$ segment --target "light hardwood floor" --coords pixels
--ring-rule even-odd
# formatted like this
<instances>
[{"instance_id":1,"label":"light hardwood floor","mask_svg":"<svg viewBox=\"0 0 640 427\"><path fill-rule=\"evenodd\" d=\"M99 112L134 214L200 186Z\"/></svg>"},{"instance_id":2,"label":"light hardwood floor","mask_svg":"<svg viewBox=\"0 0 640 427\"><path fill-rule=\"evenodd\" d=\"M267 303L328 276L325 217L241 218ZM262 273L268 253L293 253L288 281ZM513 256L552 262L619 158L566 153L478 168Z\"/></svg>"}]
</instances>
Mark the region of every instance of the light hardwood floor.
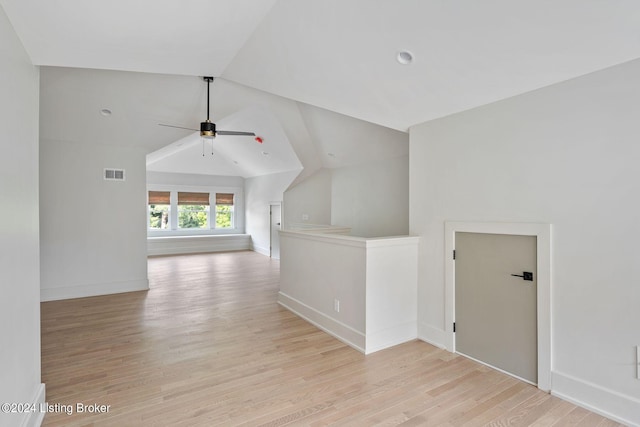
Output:
<instances>
[{"instance_id":1,"label":"light hardwood floor","mask_svg":"<svg viewBox=\"0 0 640 427\"><path fill-rule=\"evenodd\" d=\"M150 291L42 303L42 374L49 404L73 405L74 414L47 413L44 426L138 426L299 425L508 426L613 426L620 425L570 404L505 375L422 342L410 342L366 357L277 305L279 263L252 251L153 258L149 260ZM75 413L75 403L110 405L108 414Z\"/></svg>"}]
</instances>

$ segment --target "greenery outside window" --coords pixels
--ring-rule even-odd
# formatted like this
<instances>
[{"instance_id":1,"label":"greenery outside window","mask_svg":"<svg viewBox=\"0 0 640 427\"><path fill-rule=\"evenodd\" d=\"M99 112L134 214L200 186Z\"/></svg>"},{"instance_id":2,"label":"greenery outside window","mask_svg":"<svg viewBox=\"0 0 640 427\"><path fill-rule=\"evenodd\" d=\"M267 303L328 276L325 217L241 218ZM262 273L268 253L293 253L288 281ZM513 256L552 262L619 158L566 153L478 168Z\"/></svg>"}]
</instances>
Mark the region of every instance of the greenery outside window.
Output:
<instances>
[{"instance_id":1,"label":"greenery outside window","mask_svg":"<svg viewBox=\"0 0 640 427\"><path fill-rule=\"evenodd\" d=\"M204 229L208 228L209 204L209 193L183 192L178 192L178 228Z\"/></svg>"},{"instance_id":2,"label":"greenery outside window","mask_svg":"<svg viewBox=\"0 0 640 427\"><path fill-rule=\"evenodd\" d=\"M234 228L234 193L216 193L215 228Z\"/></svg>"},{"instance_id":3,"label":"greenery outside window","mask_svg":"<svg viewBox=\"0 0 640 427\"><path fill-rule=\"evenodd\" d=\"M170 192L166 191L148 191L149 225L149 229L164 230L171 228L169 220L170 216Z\"/></svg>"}]
</instances>

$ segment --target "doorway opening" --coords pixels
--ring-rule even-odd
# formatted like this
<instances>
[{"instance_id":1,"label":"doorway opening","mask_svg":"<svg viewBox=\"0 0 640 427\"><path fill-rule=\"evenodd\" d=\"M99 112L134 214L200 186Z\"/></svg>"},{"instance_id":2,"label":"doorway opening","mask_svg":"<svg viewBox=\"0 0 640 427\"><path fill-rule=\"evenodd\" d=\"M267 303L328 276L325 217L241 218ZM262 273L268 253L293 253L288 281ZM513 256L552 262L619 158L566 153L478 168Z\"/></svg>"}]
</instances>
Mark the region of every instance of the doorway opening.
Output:
<instances>
[{"instance_id":1,"label":"doorway opening","mask_svg":"<svg viewBox=\"0 0 640 427\"><path fill-rule=\"evenodd\" d=\"M470 233L521 236L531 236L535 237L536 269L537 282L535 293L535 297L537 356L537 385L540 390L550 391L551 383L551 224L513 223L482 223L460 222L445 222L445 251L446 256L445 277L445 326L446 346L449 351L456 352L456 336L454 330L454 324L456 317L456 265L454 259L454 251L456 247L456 233Z\"/></svg>"}]
</instances>

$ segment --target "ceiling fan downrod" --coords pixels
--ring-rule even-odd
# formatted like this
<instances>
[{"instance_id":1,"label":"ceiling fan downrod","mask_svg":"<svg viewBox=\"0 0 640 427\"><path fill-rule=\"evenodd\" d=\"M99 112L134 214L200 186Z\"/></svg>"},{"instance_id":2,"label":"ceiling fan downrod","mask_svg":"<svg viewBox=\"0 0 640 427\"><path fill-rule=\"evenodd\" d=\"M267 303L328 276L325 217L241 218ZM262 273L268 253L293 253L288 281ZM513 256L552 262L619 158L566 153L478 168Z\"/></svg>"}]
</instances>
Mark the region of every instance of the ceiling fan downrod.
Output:
<instances>
[{"instance_id":1,"label":"ceiling fan downrod","mask_svg":"<svg viewBox=\"0 0 640 427\"><path fill-rule=\"evenodd\" d=\"M200 123L200 133L201 137L210 139L215 138L216 134L216 128L215 123L210 122L210 84L215 78L208 76L204 76L203 80L207 82L207 112L206 121Z\"/></svg>"}]
</instances>

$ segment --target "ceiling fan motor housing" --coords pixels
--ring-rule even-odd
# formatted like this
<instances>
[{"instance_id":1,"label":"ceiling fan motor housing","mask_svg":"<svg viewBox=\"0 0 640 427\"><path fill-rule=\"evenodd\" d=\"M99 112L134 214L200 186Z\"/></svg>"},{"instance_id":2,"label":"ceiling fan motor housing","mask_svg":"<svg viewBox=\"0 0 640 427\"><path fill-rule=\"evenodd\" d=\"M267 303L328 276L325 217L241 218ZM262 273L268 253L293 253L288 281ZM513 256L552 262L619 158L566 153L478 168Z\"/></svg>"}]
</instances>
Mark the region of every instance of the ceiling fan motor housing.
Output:
<instances>
[{"instance_id":1,"label":"ceiling fan motor housing","mask_svg":"<svg viewBox=\"0 0 640 427\"><path fill-rule=\"evenodd\" d=\"M208 120L204 122L201 122L200 127L200 135L205 138L214 138L216 134L216 125Z\"/></svg>"}]
</instances>

